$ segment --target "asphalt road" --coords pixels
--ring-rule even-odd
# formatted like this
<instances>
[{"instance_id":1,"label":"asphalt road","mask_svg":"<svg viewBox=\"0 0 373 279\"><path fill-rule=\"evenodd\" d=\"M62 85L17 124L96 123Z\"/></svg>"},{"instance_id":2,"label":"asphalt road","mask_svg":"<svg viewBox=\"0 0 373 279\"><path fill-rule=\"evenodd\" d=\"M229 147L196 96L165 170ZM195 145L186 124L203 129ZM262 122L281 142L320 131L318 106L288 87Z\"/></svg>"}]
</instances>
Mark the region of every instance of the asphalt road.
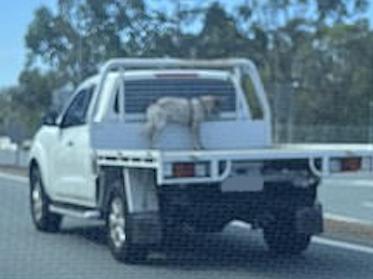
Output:
<instances>
[{"instance_id":1,"label":"asphalt road","mask_svg":"<svg viewBox=\"0 0 373 279\"><path fill-rule=\"evenodd\" d=\"M330 179L325 181L319 188L319 197L323 204L325 213L327 212L329 216L334 218L355 221L363 223L369 223L373 225L373 178L371 179L357 179L353 180L341 179Z\"/></svg>"},{"instance_id":2,"label":"asphalt road","mask_svg":"<svg viewBox=\"0 0 373 279\"><path fill-rule=\"evenodd\" d=\"M229 226L222 235L194 236L187 245L173 249L169 249L167 257L164 251L158 251L151 255L149 260L146 264L137 266L120 264L112 258L105 244L104 229L96 222L83 222L79 220L65 220L61 233L53 234L44 234L36 231L31 224L28 209L27 187L20 181L16 181L0 178L0 279L7 279L25 278L29 279L78 278L132 278L160 278L164 279L201 278L227 279L234 278L346 278L373 278L373 249L361 247L351 246L347 243L336 243L321 239L317 239L303 256L286 258L273 256L267 252L258 232L254 232L240 226Z\"/></svg>"}]
</instances>

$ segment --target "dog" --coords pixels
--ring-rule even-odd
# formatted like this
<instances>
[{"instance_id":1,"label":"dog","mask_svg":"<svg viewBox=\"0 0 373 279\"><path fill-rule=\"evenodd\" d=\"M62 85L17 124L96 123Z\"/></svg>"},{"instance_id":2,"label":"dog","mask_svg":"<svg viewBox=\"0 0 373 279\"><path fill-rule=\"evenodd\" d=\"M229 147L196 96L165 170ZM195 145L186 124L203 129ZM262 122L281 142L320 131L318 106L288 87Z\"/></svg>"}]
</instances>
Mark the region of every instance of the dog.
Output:
<instances>
[{"instance_id":1,"label":"dog","mask_svg":"<svg viewBox=\"0 0 373 279\"><path fill-rule=\"evenodd\" d=\"M217 97L209 95L205 95L197 98L192 98L190 99L178 97L164 97L159 99L154 103L148 106L146 113L146 118L145 131L149 139L151 148L154 147L154 144L157 137L168 123L174 123L189 127L192 137L192 141L193 149L203 149L200 139L200 123L219 113L220 99Z\"/></svg>"}]
</instances>

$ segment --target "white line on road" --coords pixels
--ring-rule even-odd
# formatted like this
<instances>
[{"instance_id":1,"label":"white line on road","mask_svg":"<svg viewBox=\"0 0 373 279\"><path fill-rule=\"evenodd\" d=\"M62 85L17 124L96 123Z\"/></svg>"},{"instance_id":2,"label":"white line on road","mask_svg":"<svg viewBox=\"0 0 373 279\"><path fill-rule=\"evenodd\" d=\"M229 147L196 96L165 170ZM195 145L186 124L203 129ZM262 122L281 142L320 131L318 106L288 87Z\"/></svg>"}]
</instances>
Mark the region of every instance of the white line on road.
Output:
<instances>
[{"instance_id":1,"label":"white line on road","mask_svg":"<svg viewBox=\"0 0 373 279\"><path fill-rule=\"evenodd\" d=\"M368 221L363 219L354 218L336 214L330 213L324 213L324 218L329 219L333 221L337 221L355 224L356 225L362 225L373 226L373 222ZM247 223L239 221L233 221L231 224L237 227L240 227L246 229L251 229L251 225Z\"/></svg>"},{"instance_id":2,"label":"white line on road","mask_svg":"<svg viewBox=\"0 0 373 279\"><path fill-rule=\"evenodd\" d=\"M22 176L16 175L5 173L0 173L0 178L2 179L6 179L15 181L21 183L28 183L28 178Z\"/></svg>"},{"instance_id":3,"label":"white line on road","mask_svg":"<svg viewBox=\"0 0 373 279\"><path fill-rule=\"evenodd\" d=\"M373 247L350 243L342 241L329 239L321 237L312 237L312 242L317 244L322 245L333 247L341 249L348 250L356 252L365 253L373 255ZM231 222L233 226L245 229L251 229L251 226L248 224L240 221Z\"/></svg>"},{"instance_id":4,"label":"white line on road","mask_svg":"<svg viewBox=\"0 0 373 279\"><path fill-rule=\"evenodd\" d=\"M319 237L315 237L311 240L315 243L328 246L339 248L356 252L360 252L364 253L371 254L373 255L373 247L371 247L355 244L350 243L342 241L334 240Z\"/></svg>"},{"instance_id":5,"label":"white line on road","mask_svg":"<svg viewBox=\"0 0 373 279\"><path fill-rule=\"evenodd\" d=\"M362 203L363 207L364 207L368 208L373 209L373 202L369 201L364 202Z\"/></svg>"},{"instance_id":6,"label":"white line on road","mask_svg":"<svg viewBox=\"0 0 373 279\"><path fill-rule=\"evenodd\" d=\"M373 189L373 181L371 180L354 180L352 181L347 179L343 180L337 179L339 180L324 180L322 184L323 186L328 187L335 187L352 188L356 188L356 187L360 188L364 188Z\"/></svg>"}]
</instances>

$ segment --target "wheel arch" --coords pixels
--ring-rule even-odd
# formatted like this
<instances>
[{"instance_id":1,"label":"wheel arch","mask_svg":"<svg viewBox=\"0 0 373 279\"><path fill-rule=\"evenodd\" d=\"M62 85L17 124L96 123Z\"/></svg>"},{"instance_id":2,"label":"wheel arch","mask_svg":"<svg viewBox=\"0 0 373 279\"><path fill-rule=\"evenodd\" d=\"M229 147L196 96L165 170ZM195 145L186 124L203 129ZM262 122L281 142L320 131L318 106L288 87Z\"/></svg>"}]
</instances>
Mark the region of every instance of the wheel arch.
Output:
<instances>
[{"instance_id":1,"label":"wheel arch","mask_svg":"<svg viewBox=\"0 0 373 279\"><path fill-rule=\"evenodd\" d=\"M159 203L156 184L156 174L154 170L132 168L114 167L105 167L100 170L101 179L99 179L98 188L98 204L105 210L107 207L110 197L115 189L119 189L123 192L129 207L128 209L130 213L140 213L152 211L157 213L159 210Z\"/></svg>"},{"instance_id":2,"label":"wheel arch","mask_svg":"<svg viewBox=\"0 0 373 279\"><path fill-rule=\"evenodd\" d=\"M41 143L36 141L32 147L31 151L30 151L28 167L29 169L29 175L31 174L30 172L32 168L33 167L37 166L41 174L42 180L45 185L50 185L50 169L48 166L47 154Z\"/></svg>"},{"instance_id":3,"label":"wheel arch","mask_svg":"<svg viewBox=\"0 0 373 279\"><path fill-rule=\"evenodd\" d=\"M104 179L101 180L103 189L102 212L107 220L112 197L118 192L123 196L126 213L130 227L129 235L132 243L141 246L151 244L159 244L162 238L162 234L158 203L158 198L155 186L155 173L149 170L134 168L112 167L107 167L103 173ZM152 180L153 183L146 184L145 182Z\"/></svg>"},{"instance_id":4,"label":"wheel arch","mask_svg":"<svg viewBox=\"0 0 373 279\"><path fill-rule=\"evenodd\" d=\"M28 177L31 178L31 172L34 167L38 167L39 168L38 162L37 162L36 158L31 158L28 165Z\"/></svg>"},{"instance_id":5,"label":"wheel arch","mask_svg":"<svg viewBox=\"0 0 373 279\"><path fill-rule=\"evenodd\" d=\"M31 157L29 161L28 168L28 175L30 186L31 184L31 177L33 168L37 167L40 174L43 186L43 189L48 197L50 197L50 192L48 188L49 187L45 187L46 183L49 183L47 179L47 174L46 176L45 168L41 165L39 160L37 158L33 157Z\"/></svg>"}]
</instances>

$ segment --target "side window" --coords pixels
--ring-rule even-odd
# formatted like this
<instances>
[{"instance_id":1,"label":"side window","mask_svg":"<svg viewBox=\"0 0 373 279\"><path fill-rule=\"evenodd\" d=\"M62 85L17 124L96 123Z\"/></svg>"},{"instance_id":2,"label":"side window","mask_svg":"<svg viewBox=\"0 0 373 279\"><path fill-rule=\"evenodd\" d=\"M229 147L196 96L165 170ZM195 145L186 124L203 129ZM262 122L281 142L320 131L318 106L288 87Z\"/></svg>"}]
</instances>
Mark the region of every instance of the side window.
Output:
<instances>
[{"instance_id":1,"label":"side window","mask_svg":"<svg viewBox=\"0 0 373 279\"><path fill-rule=\"evenodd\" d=\"M256 96L254 84L252 82L251 78L247 75L243 75L241 80L241 84L242 88L244 91L246 99L248 105L253 119L263 119L264 115L260 102L257 95Z\"/></svg>"},{"instance_id":2,"label":"side window","mask_svg":"<svg viewBox=\"0 0 373 279\"><path fill-rule=\"evenodd\" d=\"M86 123L86 118L90 102L94 91L94 87L92 87L88 89L84 89L77 93L77 94L66 111L62 121L62 127L65 128L69 127L82 125Z\"/></svg>"}]
</instances>

